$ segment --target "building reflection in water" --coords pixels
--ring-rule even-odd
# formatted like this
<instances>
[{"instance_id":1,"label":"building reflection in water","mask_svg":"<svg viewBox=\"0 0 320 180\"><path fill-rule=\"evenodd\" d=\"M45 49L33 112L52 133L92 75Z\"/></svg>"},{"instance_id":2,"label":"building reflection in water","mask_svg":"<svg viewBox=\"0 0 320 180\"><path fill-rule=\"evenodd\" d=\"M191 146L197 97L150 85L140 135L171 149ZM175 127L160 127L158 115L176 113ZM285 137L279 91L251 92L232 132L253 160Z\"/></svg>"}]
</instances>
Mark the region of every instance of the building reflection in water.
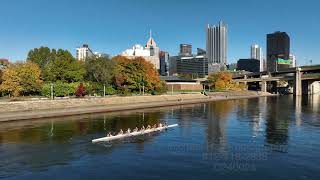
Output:
<instances>
[{"instance_id":1,"label":"building reflection in water","mask_svg":"<svg viewBox=\"0 0 320 180\"><path fill-rule=\"evenodd\" d=\"M229 117L230 113L234 108L237 104L233 101L218 101L207 104L207 118L205 118L207 121L206 137L206 141L208 149L208 151L223 151L226 147L227 140L226 137L226 129L227 121Z\"/></svg>"},{"instance_id":2,"label":"building reflection in water","mask_svg":"<svg viewBox=\"0 0 320 180\"><path fill-rule=\"evenodd\" d=\"M251 127L252 133L252 137L255 137L262 136L264 131L263 127L264 127L266 113L267 109L267 104L266 106L267 101L267 97L262 97L260 98L239 100L238 103L237 113L237 117L236 117L238 121L246 123L248 122Z\"/></svg>"},{"instance_id":3,"label":"building reflection in water","mask_svg":"<svg viewBox=\"0 0 320 180\"><path fill-rule=\"evenodd\" d=\"M258 98L258 103L256 107L258 108L256 117L255 115L254 117L253 120L253 136L255 137L263 135L264 129L265 118L267 110L267 97L260 97L262 98Z\"/></svg>"},{"instance_id":4,"label":"building reflection in water","mask_svg":"<svg viewBox=\"0 0 320 180\"><path fill-rule=\"evenodd\" d=\"M267 145L287 145L288 141L289 126L290 118L292 118L291 109L292 109L291 105L292 103L288 102L288 97L275 97L273 98L268 98L267 101L267 113L265 117L266 117L266 141Z\"/></svg>"}]
</instances>

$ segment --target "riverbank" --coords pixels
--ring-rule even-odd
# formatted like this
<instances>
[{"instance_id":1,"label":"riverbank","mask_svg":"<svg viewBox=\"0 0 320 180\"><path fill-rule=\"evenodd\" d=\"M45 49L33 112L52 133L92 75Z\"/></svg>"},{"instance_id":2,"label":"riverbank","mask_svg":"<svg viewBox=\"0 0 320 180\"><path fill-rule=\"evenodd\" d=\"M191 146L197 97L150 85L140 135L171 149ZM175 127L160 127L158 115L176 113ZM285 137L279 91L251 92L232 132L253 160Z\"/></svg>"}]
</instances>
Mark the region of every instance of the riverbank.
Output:
<instances>
[{"instance_id":1,"label":"riverbank","mask_svg":"<svg viewBox=\"0 0 320 180\"><path fill-rule=\"evenodd\" d=\"M11 102L0 102L0 122L8 121L32 119L46 118L50 117L69 116L83 114L97 113L129 110L158 107L200 103L212 101L236 99L253 98L265 96L275 96L271 94L260 92L243 91L239 92L219 92L207 93L206 95L200 94L185 94L169 95L147 96L139 96L117 97L94 98L72 99L48 100L35 100Z\"/></svg>"}]
</instances>

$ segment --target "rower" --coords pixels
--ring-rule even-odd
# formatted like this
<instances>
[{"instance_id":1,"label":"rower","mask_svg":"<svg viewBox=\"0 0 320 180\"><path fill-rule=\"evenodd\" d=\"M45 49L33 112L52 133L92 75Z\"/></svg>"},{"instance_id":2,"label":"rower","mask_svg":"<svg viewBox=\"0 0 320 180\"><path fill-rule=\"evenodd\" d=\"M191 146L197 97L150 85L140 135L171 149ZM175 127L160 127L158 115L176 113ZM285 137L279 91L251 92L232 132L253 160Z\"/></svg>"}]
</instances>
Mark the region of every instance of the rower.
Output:
<instances>
[{"instance_id":1,"label":"rower","mask_svg":"<svg viewBox=\"0 0 320 180\"><path fill-rule=\"evenodd\" d=\"M118 134L118 135L122 135L123 134L123 130L121 128Z\"/></svg>"},{"instance_id":2,"label":"rower","mask_svg":"<svg viewBox=\"0 0 320 180\"><path fill-rule=\"evenodd\" d=\"M163 126L162 123L159 123L159 127L161 128Z\"/></svg>"},{"instance_id":3,"label":"rower","mask_svg":"<svg viewBox=\"0 0 320 180\"><path fill-rule=\"evenodd\" d=\"M128 130L125 132L129 134L131 131L131 129L129 127Z\"/></svg>"},{"instance_id":4,"label":"rower","mask_svg":"<svg viewBox=\"0 0 320 180\"><path fill-rule=\"evenodd\" d=\"M110 132L107 134L107 137L111 137L112 136Z\"/></svg>"},{"instance_id":5,"label":"rower","mask_svg":"<svg viewBox=\"0 0 320 180\"><path fill-rule=\"evenodd\" d=\"M149 124L146 129L151 129L151 126Z\"/></svg>"},{"instance_id":6,"label":"rower","mask_svg":"<svg viewBox=\"0 0 320 180\"><path fill-rule=\"evenodd\" d=\"M138 128L136 126L135 129L134 128L133 132L137 132L138 130Z\"/></svg>"},{"instance_id":7,"label":"rower","mask_svg":"<svg viewBox=\"0 0 320 180\"><path fill-rule=\"evenodd\" d=\"M144 131L145 129L144 124L141 129L141 131Z\"/></svg>"},{"instance_id":8,"label":"rower","mask_svg":"<svg viewBox=\"0 0 320 180\"><path fill-rule=\"evenodd\" d=\"M153 127L154 129L157 128L157 124L154 124Z\"/></svg>"}]
</instances>

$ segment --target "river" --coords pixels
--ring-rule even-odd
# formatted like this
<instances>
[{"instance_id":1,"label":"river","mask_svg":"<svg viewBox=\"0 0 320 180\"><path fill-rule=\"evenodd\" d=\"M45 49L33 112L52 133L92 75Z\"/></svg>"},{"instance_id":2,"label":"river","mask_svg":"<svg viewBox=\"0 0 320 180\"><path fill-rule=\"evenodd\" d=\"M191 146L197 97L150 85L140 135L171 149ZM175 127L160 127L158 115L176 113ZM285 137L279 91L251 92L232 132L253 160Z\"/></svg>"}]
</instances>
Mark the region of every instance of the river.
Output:
<instances>
[{"instance_id":1,"label":"river","mask_svg":"<svg viewBox=\"0 0 320 180\"><path fill-rule=\"evenodd\" d=\"M111 113L76 116L68 117L4 123L0 123L0 179L80 179L140 179L242 179L320 179L320 96L301 97L285 96L236 100L221 101L199 104ZM179 126L168 130L143 136L107 143L91 144L92 139L105 136L107 132L116 132L123 129L152 125L161 122L166 122L171 125L178 122Z\"/></svg>"}]
</instances>

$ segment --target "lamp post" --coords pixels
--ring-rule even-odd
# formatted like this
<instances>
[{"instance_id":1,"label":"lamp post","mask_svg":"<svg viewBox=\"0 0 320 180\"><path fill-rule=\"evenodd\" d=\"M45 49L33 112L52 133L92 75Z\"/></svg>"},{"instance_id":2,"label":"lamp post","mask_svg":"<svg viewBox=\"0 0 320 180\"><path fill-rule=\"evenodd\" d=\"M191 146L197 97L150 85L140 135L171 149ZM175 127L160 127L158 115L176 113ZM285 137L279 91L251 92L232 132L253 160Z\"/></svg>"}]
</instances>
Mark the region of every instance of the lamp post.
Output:
<instances>
[{"instance_id":1,"label":"lamp post","mask_svg":"<svg viewBox=\"0 0 320 180\"><path fill-rule=\"evenodd\" d=\"M51 83L50 86L51 100L55 99L54 98L53 91L53 83Z\"/></svg>"}]
</instances>

